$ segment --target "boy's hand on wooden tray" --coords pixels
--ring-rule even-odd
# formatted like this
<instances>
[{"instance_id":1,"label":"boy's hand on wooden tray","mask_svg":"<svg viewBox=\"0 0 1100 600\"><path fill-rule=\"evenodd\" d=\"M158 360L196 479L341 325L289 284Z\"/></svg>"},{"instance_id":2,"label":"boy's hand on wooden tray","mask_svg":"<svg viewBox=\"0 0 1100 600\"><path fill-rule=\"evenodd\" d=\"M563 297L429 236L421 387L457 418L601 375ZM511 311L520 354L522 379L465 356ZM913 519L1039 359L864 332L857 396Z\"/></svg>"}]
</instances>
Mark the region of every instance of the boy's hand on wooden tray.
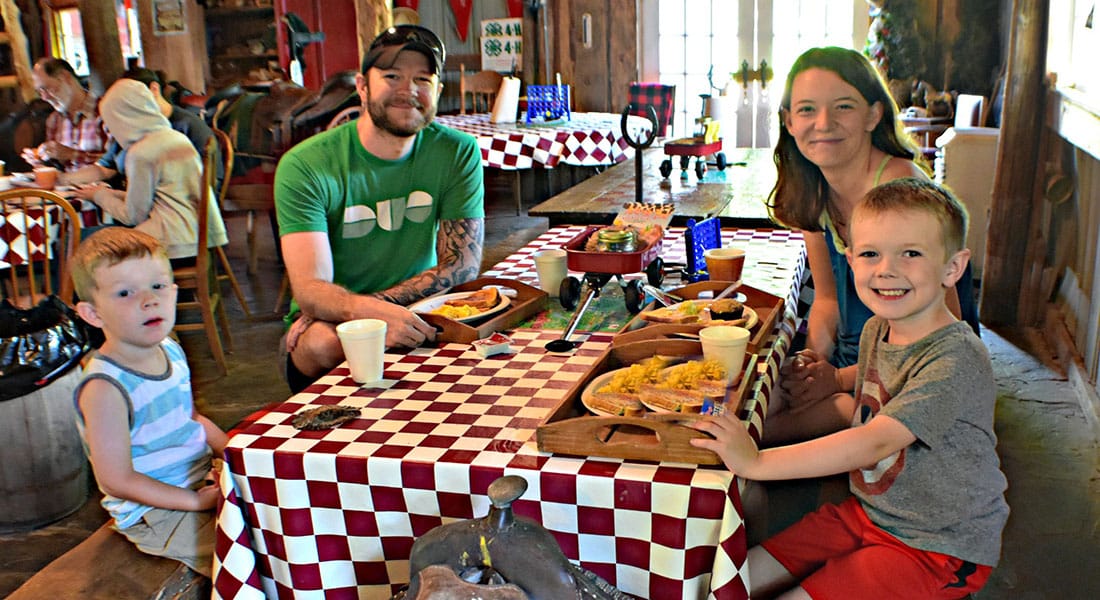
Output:
<instances>
[{"instance_id":1,"label":"boy's hand on wooden tray","mask_svg":"<svg viewBox=\"0 0 1100 600\"><path fill-rule=\"evenodd\" d=\"M720 457L724 463L734 474L744 476L756 460L759 454L756 444L750 435L745 425L736 415L733 410L717 416L700 420L690 424L693 428L711 435L714 439L700 438L690 440L691 445L712 451Z\"/></svg>"}]
</instances>

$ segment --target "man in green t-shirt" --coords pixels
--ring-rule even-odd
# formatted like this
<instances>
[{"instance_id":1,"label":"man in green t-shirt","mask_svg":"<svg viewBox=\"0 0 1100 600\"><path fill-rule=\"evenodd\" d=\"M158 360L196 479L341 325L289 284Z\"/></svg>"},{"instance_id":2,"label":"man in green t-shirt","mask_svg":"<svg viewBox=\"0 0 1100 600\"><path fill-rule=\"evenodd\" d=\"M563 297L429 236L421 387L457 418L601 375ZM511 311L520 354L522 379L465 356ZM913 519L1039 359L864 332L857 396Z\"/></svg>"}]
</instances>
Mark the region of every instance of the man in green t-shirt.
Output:
<instances>
[{"instance_id":1,"label":"man in green t-shirt","mask_svg":"<svg viewBox=\"0 0 1100 600\"><path fill-rule=\"evenodd\" d=\"M444 46L430 30L405 24L383 32L371 44L355 82L365 110L359 119L307 139L290 150L280 161L275 178L275 199L284 259L294 295L286 339L288 384L296 392L345 360L334 325L358 318L377 318L387 322L386 346L414 347L434 339L436 330L404 306L478 277L484 236L483 177L480 152L475 137L433 123L441 86L439 76L445 57Z\"/></svg>"}]
</instances>

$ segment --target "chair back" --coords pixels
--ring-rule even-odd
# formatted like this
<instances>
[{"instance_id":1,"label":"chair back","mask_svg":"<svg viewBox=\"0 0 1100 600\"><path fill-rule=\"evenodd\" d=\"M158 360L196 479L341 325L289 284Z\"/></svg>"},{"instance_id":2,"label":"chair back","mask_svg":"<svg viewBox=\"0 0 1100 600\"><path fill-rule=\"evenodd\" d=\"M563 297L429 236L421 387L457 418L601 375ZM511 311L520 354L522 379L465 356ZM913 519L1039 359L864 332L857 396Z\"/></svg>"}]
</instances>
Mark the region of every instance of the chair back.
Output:
<instances>
[{"instance_id":1,"label":"chair back","mask_svg":"<svg viewBox=\"0 0 1100 600\"><path fill-rule=\"evenodd\" d=\"M503 80L503 75L495 71L482 71L474 73L467 73L465 66L460 65L460 94L461 98L460 109L460 114L466 114L466 100L467 94L471 94L473 99L472 112L491 112L493 102ZM480 108L484 102L484 111Z\"/></svg>"},{"instance_id":2,"label":"chair back","mask_svg":"<svg viewBox=\"0 0 1100 600\"><path fill-rule=\"evenodd\" d=\"M956 100L955 114L953 123L955 127L980 127L984 125L984 114L985 98L979 95L963 94L959 94Z\"/></svg>"},{"instance_id":3,"label":"chair back","mask_svg":"<svg viewBox=\"0 0 1100 600\"><path fill-rule=\"evenodd\" d=\"M210 251L208 247L210 216L210 206L212 199L212 193L215 188L216 170L213 151L217 143L216 138L210 138L206 144L203 162L203 184L198 208L198 237L196 255L197 288L200 294L209 295L218 291L211 288L211 262Z\"/></svg>"},{"instance_id":4,"label":"chair back","mask_svg":"<svg viewBox=\"0 0 1100 600\"><path fill-rule=\"evenodd\" d=\"M676 86L652 82L635 82L630 85L628 100L631 105L630 114L639 116L647 117L647 107L652 106L657 114L658 124L658 135L662 137L669 137L675 108L675 94Z\"/></svg>"},{"instance_id":5,"label":"chair back","mask_svg":"<svg viewBox=\"0 0 1100 600\"><path fill-rule=\"evenodd\" d=\"M223 204L228 190L234 165L235 153L232 142L228 134L220 129L213 128L214 136L222 161L224 176L220 186L216 190L215 195L217 199L219 207ZM204 182L205 180L205 165L206 161L204 159Z\"/></svg>"},{"instance_id":6,"label":"chair back","mask_svg":"<svg viewBox=\"0 0 1100 600\"><path fill-rule=\"evenodd\" d=\"M3 277L0 293L18 307L30 308L46 297L56 293L66 304L73 304L73 283L71 278L70 259L80 240L82 223L80 216L70 202L54 192L35 189L14 189L0 192L0 273Z\"/></svg>"},{"instance_id":7,"label":"chair back","mask_svg":"<svg viewBox=\"0 0 1100 600\"><path fill-rule=\"evenodd\" d=\"M226 346L231 347L231 335L225 310L212 262L211 251L218 251L207 247L208 240L212 197L216 175L216 168L213 150L218 142L213 136L207 142L203 164L203 187L197 209L198 233L195 265L173 268L175 282L182 293L177 303L177 313L194 310L198 310L202 318L201 323L185 323L178 319L174 328L174 332L200 330L204 331L220 374L224 375L227 371L222 342L224 336ZM222 333L219 337L215 321L215 314L221 324Z\"/></svg>"}]
</instances>

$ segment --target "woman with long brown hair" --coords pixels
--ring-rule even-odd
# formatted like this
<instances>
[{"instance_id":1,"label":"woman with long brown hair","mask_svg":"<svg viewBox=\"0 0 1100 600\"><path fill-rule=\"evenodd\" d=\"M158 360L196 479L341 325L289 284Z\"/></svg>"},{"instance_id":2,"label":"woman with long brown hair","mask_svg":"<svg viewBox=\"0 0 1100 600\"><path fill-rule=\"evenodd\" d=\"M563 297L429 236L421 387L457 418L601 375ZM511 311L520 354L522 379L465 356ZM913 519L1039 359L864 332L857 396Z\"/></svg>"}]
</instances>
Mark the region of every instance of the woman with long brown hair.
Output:
<instances>
[{"instance_id":1,"label":"woman with long brown hair","mask_svg":"<svg viewBox=\"0 0 1100 600\"><path fill-rule=\"evenodd\" d=\"M904 133L895 103L877 69L859 52L837 46L808 49L796 60L788 75L780 107L780 132L774 155L779 175L769 203L772 218L783 225L803 230L815 290L808 320L806 347L784 371L783 388L789 393L790 407L798 416L797 421L769 417L768 439L777 441L797 437L812 437L849 424L853 408L836 393L853 391L860 333L871 313L857 297L845 254L851 212L869 190L881 183L904 177L928 178L917 144ZM954 313L978 329L969 269L956 293L948 291L948 302Z\"/></svg>"}]
</instances>

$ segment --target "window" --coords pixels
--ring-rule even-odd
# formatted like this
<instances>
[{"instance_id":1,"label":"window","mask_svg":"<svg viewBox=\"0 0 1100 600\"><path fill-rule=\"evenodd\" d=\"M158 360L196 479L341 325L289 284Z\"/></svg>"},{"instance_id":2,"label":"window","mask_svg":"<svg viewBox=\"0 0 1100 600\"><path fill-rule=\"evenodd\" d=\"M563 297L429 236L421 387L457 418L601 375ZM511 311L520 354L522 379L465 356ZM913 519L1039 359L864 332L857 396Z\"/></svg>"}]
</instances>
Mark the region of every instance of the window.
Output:
<instances>
[{"instance_id":1,"label":"window","mask_svg":"<svg viewBox=\"0 0 1100 600\"><path fill-rule=\"evenodd\" d=\"M69 62L79 76L89 76L90 70L79 8L56 8L51 11L51 36L52 54ZM132 62L141 63L141 46L137 12L132 0L116 0L117 23L124 62L128 65Z\"/></svg>"},{"instance_id":2,"label":"window","mask_svg":"<svg viewBox=\"0 0 1100 600\"><path fill-rule=\"evenodd\" d=\"M1060 88L1074 88L1093 99L1100 98L1100 73L1086 57L1095 56L1100 50L1100 15L1096 14L1096 2L1081 0L1053 0L1050 5L1047 57L1048 69L1058 74L1057 83Z\"/></svg>"},{"instance_id":3,"label":"window","mask_svg":"<svg viewBox=\"0 0 1100 600\"><path fill-rule=\"evenodd\" d=\"M711 103L711 114L722 121L721 134L724 140L745 147L769 147L776 136L775 107L787 70L800 53L811 47L830 44L862 49L868 21L866 0L656 0L642 5L640 55L643 78L677 86L674 136L687 136L694 133L694 120L704 111L702 95L716 96ZM743 86L731 78L745 63L750 71L758 71L763 61L771 67L775 77L767 82L753 81Z\"/></svg>"}]
</instances>

